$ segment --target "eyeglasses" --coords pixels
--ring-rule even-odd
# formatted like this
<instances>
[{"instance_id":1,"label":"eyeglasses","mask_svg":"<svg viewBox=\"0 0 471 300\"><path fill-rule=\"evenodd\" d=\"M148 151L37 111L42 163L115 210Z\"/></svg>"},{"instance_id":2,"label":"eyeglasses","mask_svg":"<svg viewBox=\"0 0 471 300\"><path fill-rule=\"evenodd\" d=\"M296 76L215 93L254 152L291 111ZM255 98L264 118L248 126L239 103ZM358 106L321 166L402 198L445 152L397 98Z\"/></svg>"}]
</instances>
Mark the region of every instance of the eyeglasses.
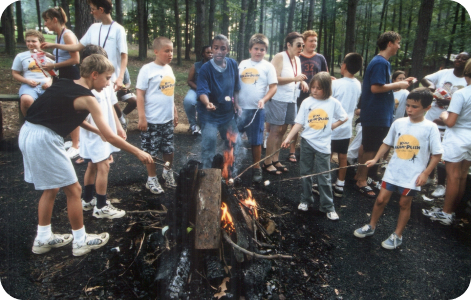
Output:
<instances>
[{"instance_id":1,"label":"eyeglasses","mask_svg":"<svg viewBox=\"0 0 471 300\"><path fill-rule=\"evenodd\" d=\"M298 47L296 48L304 48L305 45L300 43L299 42L296 46Z\"/></svg>"},{"instance_id":2,"label":"eyeglasses","mask_svg":"<svg viewBox=\"0 0 471 300\"><path fill-rule=\"evenodd\" d=\"M97 10L99 9L91 7L90 10L92 12L96 11Z\"/></svg>"}]
</instances>

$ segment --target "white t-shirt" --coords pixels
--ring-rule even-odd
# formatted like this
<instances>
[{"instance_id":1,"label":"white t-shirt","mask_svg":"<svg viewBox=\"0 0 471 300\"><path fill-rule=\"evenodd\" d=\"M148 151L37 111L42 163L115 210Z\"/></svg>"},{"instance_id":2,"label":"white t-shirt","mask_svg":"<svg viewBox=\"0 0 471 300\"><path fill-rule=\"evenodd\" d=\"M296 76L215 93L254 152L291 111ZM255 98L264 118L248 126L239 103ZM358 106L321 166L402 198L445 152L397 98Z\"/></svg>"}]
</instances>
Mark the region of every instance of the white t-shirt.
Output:
<instances>
[{"instance_id":1,"label":"white t-shirt","mask_svg":"<svg viewBox=\"0 0 471 300\"><path fill-rule=\"evenodd\" d=\"M429 80L435 84L436 88L442 88L446 90L452 96L455 91L461 89L467 85L466 81L464 77L460 78L456 77L453 73L453 69L445 69L424 77ZM445 110L445 108L441 108L437 105L436 101L434 101L430 110L426 114L425 119L432 121L439 118L440 114ZM445 129L447 126L437 126L441 129Z\"/></svg>"},{"instance_id":2,"label":"white t-shirt","mask_svg":"<svg viewBox=\"0 0 471 300\"><path fill-rule=\"evenodd\" d=\"M155 124L164 124L174 119L174 100L175 78L172 69L169 65L161 66L153 62L151 62L143 66L140 70L137 79L136 88L141 90L146 91L145 98L145 114L148 123Z\"/></svg>"},{"instance_id":3,"label":"white t-shirt","mask_svg":"<svg viewBox=\"0 0 471 300\"><path fill-rule=\"evenodd\" d=\"M393 92L394 99L397 104L398 104L396 109L395 110L394 120L404 117L406 108L407 98L409 91L405 89L402 89L396 92Z\"/></svg>"},{"instance_id":4,"label":"white t-shirt","mask_svg":"<svg viewBox=\"0 0 471 300\"><path fill-rule=\"evenodd\" d=\"M100 136L90 131L84 129L80 127L80 145L79 149L81 158L91 159L93 163L96 163L107 159L111 153L120 151L120 149L115 147L111 144L102 140ZM117 129L113 111L114 109L113 105L118 102L112 85L108 86L100 92L93 90L92 91L100 106L103 117L114 133L116 133ZM85 121L96 127L96 125L90 113Z\"/></svg>"},{"instance_id":5,"label":"white t-shirt","mask_svg":"<svg viewBox=\"0 0 471 300\"><path fill-rule=\"evenodd\" d=\"M109 25L102 25L102 23L95 23L91 25L85 34L80 40L80 43L85 46L90 44L102 46L106 50L108 58L113 64L115 71L111 79L114 80L119 76L121 63L121 54L128 52L125 29L121 25L116 22Z\"/></svg>"},{"instance_id":6,"label":"white t-shirt","mask_svg":"<svg viewBox=\"0 0 471 300\"><path fill-rule=\"evenodd\" d=\"M361 94L361 83L355 78L342 77L344 78L332 81L332 97L338 100L341 104L344 109L347 113L349 120L338 127L332 131L332 140L339 140L351 138L352 134L352 124L354 117L354 112Z\"/></svg>"},{"instance_id":7,"label":"white t-shirt","mask_svg":"<svg viewBox=\"0 0 471 300\"><path fill-rule=\"evenodd\" d=\"M325 100L318 100L310 96L303 101L295 120L295 123L303 125L304 130L302 131L301 136L303 138L316 150L322 153L331 153L331 135L332 131L331 127L334 120L345 120L348 116L341 104L338 100L332 97Z\"/></svg>"},{"instance_id":8,"label":"white t-shirt","mask_svg":"<svg viewBox=\"0 0 471 300\"><path fill-rule=\"evenodd\" d=\"M467 146L471 145L471 86L467 86L453 94L453 96L447 111L458 114L458 117L454 126L449 128L447 127L443 141L444 147L447 151L450 147L445 147L451 145L451 148L459 149L459 146Z\"/></svg>"},{"instance_id":9,"label":"white t-shirt","mask_svg":"<svg viewBox=\"0 0 471 300\"><path fill-rule=\"evenodd\" d=\"M239 92L239 106L243 109L257 109L259 100L265 96L271 84L277 84L277 77L275 67L270 63L262 59L260 62L255 62L250 59L242 61L239 65L239 72L241 88Z\"/></svg>"},{"instance_id":10,"label":"white t-shirt","mask_svg":"<svg viewBox=\"0 0 471 300\"><path fill-rule=\"evenodd\" d=\"M440 134L435 123L425 119L419 123L411 123L409 117L405 117L394 121L383 143L388 145L394 148L394 152L387 167L383 177L383 181L405 188L420 190L420 187L415 184L418 177L426 168L431 154L435 155L443 153L440 138Z\"/></svg>"},{"instance_id":11,"label":"white t-shirt","mask_svg":"<svg viewBox=\"0 0 471 300\"><path fill-rule=\"evenodd\" d=\"M38 82L42 84L47 82L51 79L46 76L36 64L34 60L31 56L32 53L29 50L24 52L17 54L13 62L12 66L12 70L22 72L24 78ZM46 61L52 63L55 62L46 57Z\"/></svg>"}]
</instances>

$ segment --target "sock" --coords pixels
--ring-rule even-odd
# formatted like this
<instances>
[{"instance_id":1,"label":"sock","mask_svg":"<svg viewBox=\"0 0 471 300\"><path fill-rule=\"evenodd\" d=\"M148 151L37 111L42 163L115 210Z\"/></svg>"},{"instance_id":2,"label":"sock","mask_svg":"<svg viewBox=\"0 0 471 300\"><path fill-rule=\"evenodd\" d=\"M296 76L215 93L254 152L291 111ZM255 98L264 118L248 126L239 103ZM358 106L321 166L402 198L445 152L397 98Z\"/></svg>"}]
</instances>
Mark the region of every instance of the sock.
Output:
<instances>
[{"instance_id":1,"label":"sock","mask_svg":"<svg viewBox=\"0 0 471 300\"><path fill-rule=\"evenodd\" d=\"M163 176L165 173L165 175L171 170L167 170L166 168L163 168L163 174L162 172Z\"/></svg>"},{"instance_id":2,"label":"sock","mask_svg":"<svg viewBox=\"0 0 471 300\"><path fill-rule=\"evenodd\" d=\"M84 188L84 193L83 200L88 203L93 199L93 192L95 189L95 185L93 184L89 185L85 185Z\"/></svg>"},{"instance_id":3,"label":"sock","mask_svg":"<svg viewBox=\"0 0 471 300\"><path fill-rule=\"evenodd\" d=\"M51 236L52 235L51 224L44 226L38 225L37 234L36 239L37 239L42 242L46 242Z\"/></svg>"},{"instance_id":4,"label":"sock","mask_svg":"<svg viewBox=\"0 0 471 300\"><path fill-rule=\"evenodd\" d=\"M122 115L119 119L123 124L126 120L124 118L124 114L122 114Z\"/></svg>"},{"instance_id":5,"label":"sock","mask_svg":"<svg viewBox=\"0 0 471 300\"><path fill-rule=\"evenodd\" d=\"M96 207L98 208L96 209L101 209L103 207L107 205L106 200L106 194L104 195L96 194L97 202Z\"/></svg>"},{"instance_id":6,"label":"sock","mask_svg":"<svg viewBox=\"0 0 471 300\"><path fill-rule=\"evenodd\" d=\"M157 176L152 176L154 177L148 176L148 181L150 181L154 179L157 180Z\"/></svg>"},{"instance_id":7,"label":"sock","mask_svg":"<svg viewBox=\"0 0 471 300\"><path fill-rule=\"evenodd\" d=\"M77 230L72 230L73 235L74 239L74 242L81 244L85 242L86 236L85 228L84 225L81 229Z\"/></svg>"},{"instance_id":8,"label":"sock","mask_svg":"<svg viewBox=\"0 0 471 300\"><path fill-rule=\"evenodd\" d=\"M337 186L342 187L345 185L345 181L341 181L338 179L337 178L336 184Z\"/></svg>"}]
</instances>

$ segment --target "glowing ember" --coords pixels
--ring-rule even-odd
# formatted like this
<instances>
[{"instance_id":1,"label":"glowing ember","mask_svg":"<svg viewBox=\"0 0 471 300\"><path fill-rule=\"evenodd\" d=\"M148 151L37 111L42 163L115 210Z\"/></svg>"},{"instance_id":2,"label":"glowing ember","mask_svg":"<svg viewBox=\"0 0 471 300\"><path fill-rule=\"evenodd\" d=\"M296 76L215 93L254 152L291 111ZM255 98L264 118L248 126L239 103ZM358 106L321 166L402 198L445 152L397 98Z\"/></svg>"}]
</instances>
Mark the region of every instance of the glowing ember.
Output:
<instances>
[{"instance_id":1,"label":"glowing ember","mask_svg":"<svg viewBox=\"0 0 471 300\"><path fill-rule=\"evenodd\" d=\"M232 220L232 218L228 211L228 207L227 207L226 203L223 202L221 206L221 210L222 214L221 218L222 228L226 230L227 232L231 233L235 231L234 224Z\"/></svg>"},{"instance_id":2,"label":"glowing ember","mask_svg":"<svg viewBox=\"0 0 471 300\"><path fill-rule=\"evenodd\" d=\"M242 201L241 201L244 206L248 208L252 213L252 214L256 219L258 218L257 205L256 201L255 200L252 196L252 194L250 190L248 188L247 191L248 195L247 198Z\"/></svg>"},{"instance_id":3,"label":"glowing ember","mask_svg":"<svg viewBox=\"0 0 471 300\"><path fill-rule=\"evenodd\" d=\"M234 149L234 144L236 141L237 137L237 133L234 133L228 130L226 135L228 143L228 149L224 150L224 163L222 171L222 177L227 181L230 175L230 167L233 165L234 161L234 157L233 153Z\"/></svg>"}]
</instances>

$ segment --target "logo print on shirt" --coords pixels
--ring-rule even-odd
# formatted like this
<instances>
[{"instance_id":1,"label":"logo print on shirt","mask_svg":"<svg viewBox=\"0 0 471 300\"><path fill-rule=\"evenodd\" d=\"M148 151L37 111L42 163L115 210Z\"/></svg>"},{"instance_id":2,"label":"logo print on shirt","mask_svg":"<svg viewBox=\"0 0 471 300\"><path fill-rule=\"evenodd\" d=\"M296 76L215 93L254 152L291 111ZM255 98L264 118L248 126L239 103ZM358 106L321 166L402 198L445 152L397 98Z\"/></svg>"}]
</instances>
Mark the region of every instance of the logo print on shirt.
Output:
<instances>
[{"instance_id":1,"label":"logo print on shirt","mask_svg":"<svg viewBox=\"0 0 471 300\"><path fill-rule=\"evenodd\" d=\"M38 67L35 62L36 61L32 60L31 61L28 66L28 71L35 72L42 72Z\"/></svg>"},{"instance_id":2,"label":"logo print on shirt","mask_svg":"<svg viewBox=\"0 0 471 300\"><path fill-rule=\"evenodd\" d=\"M326 127L329 121L329 117L327 113L322 109L315 109L311 111L310 110L308 117L308 123L311 128L315 130L325 130Z\"/></svg>"},{"instance_id":3,"label":"logo print on shirt","mask_svg":"<svg viewBox=\"0 0 471 300\"><path fill-rule=\"evenodd\" d=\"M245 69L240 76L241 81L245 84L256 84L258 79L259 79L260 75L257 69L253 68L247 68L249 69Z\"/></svg>"},{"instance_id":4,"label":"logo print on shirt","mask_svg":"<svg viewBox=\"0 0 471 300\"><path fill-rule=\"evenodd\" d=\"M174 95L175 81L172 77L168 76L166 76L162 78L159 88L165 96L172 96Z\"/></svg>"},{"instance_id":5,"label":"logo print on shirt","mask_svg":"<svg viewBox=\"0 0 471 300\"><path fill-rule=\"evenodd\" d=\"M394 147L397 155L400 159L406 160L410 160L414 162L420 150L420 146L419 142L414 136L405 134L406 135L403 135L398 138L396 146Z\"/></svg>"}]
</instances>

